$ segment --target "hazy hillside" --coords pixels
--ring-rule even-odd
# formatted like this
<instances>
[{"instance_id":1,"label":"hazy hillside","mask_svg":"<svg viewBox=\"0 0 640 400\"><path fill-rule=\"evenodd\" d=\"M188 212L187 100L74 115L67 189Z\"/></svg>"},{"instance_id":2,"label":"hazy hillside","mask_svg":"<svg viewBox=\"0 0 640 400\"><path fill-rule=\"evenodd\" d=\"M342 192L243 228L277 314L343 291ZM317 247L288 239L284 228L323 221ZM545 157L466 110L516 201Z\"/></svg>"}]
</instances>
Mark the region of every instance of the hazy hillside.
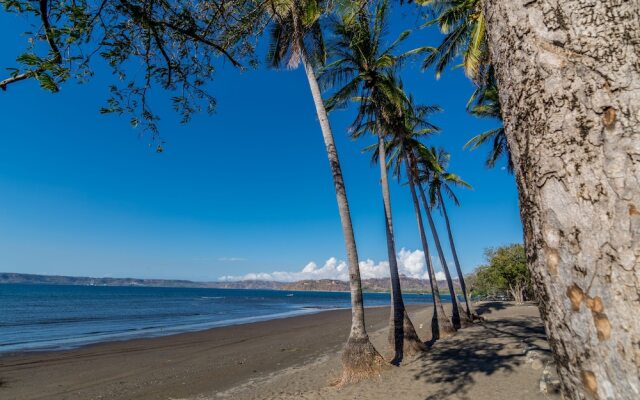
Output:
<instances>
[{"instance_id":1,"label":"hazy hillside","mask_svg":"<svg viewBox=\"0 0 640 400\"><path fill-rule=\"evenodd\" d=\"M306 280L295 282L253 281L219 282L201 282L182 280L144 279L126 278L105 278L83 277L55 276L12 273L0 273L0 284L26 284L72 285L91 286L130 286L153 287L180 287L203 288L248 289L261 289L301 291L349 291L349 283L344 281L327 279L319 280ZM429 292L429 281L411 278L403 276L400 281L404 292ZM381 279L366 279L362 281L363 290L367 292L386 292L390 290L390 283L388 278ZM438 281L438 287L444 290L447 286L445 281ZM453 282L457 286L457 279Z\"/></svg>"}]
</instances>

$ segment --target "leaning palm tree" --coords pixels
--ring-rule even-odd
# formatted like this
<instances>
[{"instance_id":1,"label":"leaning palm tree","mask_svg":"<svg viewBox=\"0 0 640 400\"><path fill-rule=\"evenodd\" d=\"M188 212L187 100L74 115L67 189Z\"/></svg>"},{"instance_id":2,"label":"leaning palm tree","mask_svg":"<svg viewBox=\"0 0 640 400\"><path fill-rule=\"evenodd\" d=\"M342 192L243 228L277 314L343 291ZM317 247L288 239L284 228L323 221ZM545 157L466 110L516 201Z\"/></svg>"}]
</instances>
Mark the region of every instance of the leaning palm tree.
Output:
<instances>
[{"instance_id":1,"label":"leaning palm tree","mask_svg":"<svg viewBox=\"0 0 640 400\"><path fill-rule=\"evenodd\" d=\"M377 138L375 157L379 162L390 274L392 303L390 320L389 341L395 352L393 363L400 363L404 352L413 353L424 350L424 345L420 340L406 311L402 297L394 237L391 204L386 163L384 120L398 113L404 100L404 92L396 87L393 74L403 60L419 51L419 49L396 55L394 51L409 33L404 31L392 44L385 48L382 44L388 17L388 1L382 0L377 3L373 11L363 8L353 17L334 19L332 26L335 38L330 49L336 59L325 68L321 76L321 82L332 85L339 84L344 85L327 100L328 108L345 106L351 100L357 100L358 112L355 120L351 127L352 136L356 138L368 133L374 133Z\"/></svg>"},{"instance_id":2,"label":"leaning palm tree","mask_svg":"<svg viewBox=\"0 0 640 400\"><path fill-rule=\"evenodd\" d=\"M302 64L305 70L319 121L332 173L344 238L349 266L352 314L351 331L342 356L343 372L341 383L355 382L378 373L386 363L371 343L365 328L363 300L357 250L343 176L333 136L319 86L314 69L314 64L324 62L325 55L320 22L325 6L320 0L273 0L265 3L272 20L271 41L267 58L273 68L285 65L290 69Z\"/></svg>"},{"instance_id":3,"label":"leaning palm tree","mask_svg":"<svg viewBox=\"0 0 640 400\"><path fill-rule=\"evenodd\" d=\"M426 150L431 153L427 158L423 158L421 164L420 181L428 183L430 205L441 210L446 224L449 242L452 253L466 308L461 314L468 322L472 322L472 309L468 297L465 280L461 269L446 207L442 193L446 193L447 197L456 205L459 206L459 200L451 187L456 186L463 187L471 189L471 186L457 175L447 170L450 158L450 154L441 148L432 147ZM437 163L437 167L433 167L433 162Z\"/></svg>"},{"instance_id":4,"label":"leaning palm tree","mask_svg":"<svg viewBox=\"0 0 640 400\"><path fill-rule=\"evenodd\" d=\"M427 200L424 187L424 182L420 181L419 177L415 177L416 185L419 189L419 193L430 228L436 248L440 263L445 276L448 288L450 293L452 305L452 322L455 328L459 329L461 326L460 314L454 286L448 266L434 221L431 210L431 206ZM417 171L418 165L422 164L435 169L439 167L433 156L425 146L421 143L417 142L412 150L411 157Z\"/></svg>"},{"instance_id":5,"label":"leaning palm tree","mask_svg":"<svg viewBox=\"0 0 640 400\"><path fill-rule=\"evenodd\" d=\"M388 130L393 133L387 144L389 155L389 162L393 174L398 180L402 180L402 170L405 169L413 202L418 229L426 263L433 303L433 312L431 324L432 334L432 341L449 336L455 333L455 328L447 316L443 306L437 282L423 221L421 209L416 189L418 185L418 169L415 161L414 150L420 143L419 139L439 131L438 127L428 122L427 118L429 114L441 110L436 106L415 106L409 98L405 103L402 112L389 121Z\"/></svg>"}]
</instances>

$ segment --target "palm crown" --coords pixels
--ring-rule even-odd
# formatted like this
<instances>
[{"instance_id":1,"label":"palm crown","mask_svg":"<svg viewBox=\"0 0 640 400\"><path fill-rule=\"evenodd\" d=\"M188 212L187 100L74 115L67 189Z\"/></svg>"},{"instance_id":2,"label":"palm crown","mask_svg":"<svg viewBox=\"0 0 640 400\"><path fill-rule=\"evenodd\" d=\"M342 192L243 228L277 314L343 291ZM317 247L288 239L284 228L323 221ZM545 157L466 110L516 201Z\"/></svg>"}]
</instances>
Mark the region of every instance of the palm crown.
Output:
<instances>
[{"instance_id":1,"label":"palm crown","mask_svg":"<svg viewBox=\"0 0 640 400\"><path fill-rule=\"evenodd\" d=\"M422 182L427 183L429 188L429 199L432 207L440 207L442 203L442 191L457 205L459 205L459 201L452 188L454 185L471 189L471 186L457 175L447 170L450 159L450 154L441 148L431 147L422 147L418 150L420 155L418 165L419 174L418 179Z\"/></svg>"},{"instance_id":2,"label":"palm crown","mask_svg":"<svg viewBox=\"0 0 640 400\"><path fill-rule=\"evenodd\" d=\"M394 133L391 137L387 144L390 166L395 177L400 181L403 164L415 168L417 167L416 162L420 158L419 153L421 149L425 147L421 140L430 135L440 132L440 128L428 121L428 118L432 113L441 111L440 107L436 105L415 105L410 97L404 106L402 114L397 116L387 128L390 131ZM407 171L407 176L411 179L411 175L418 172L417 169L412 171Z\"/></svg>"},{"instance_id":3,"label":"palm crown","mask_svg":"<svg viewBox=\"0 0 640 400\"><path fill-rule=\"evenodd\" d=\"M267 55L267 59L270 65L275 68L285 64L287 68L296 68L301 61L308 60L314 65L325 63L326 54L320 22L321 18L327 6L324 2L316 0L273 0L265 3L266 12L270 15L271 21L270 43Z\"/></svg>"},{"instance_id":4,"label":"palm crown","mask_svg":"<svg viewBox=\"0 0 640 400\"><path fill-rule=\"evenodd\" d=\"M469 112L476 117L485 118L493 118L500 121L500 127L486 131L475 136L468 141L464 146L473 150L485 144L491 144L491 149L485 161L488 168L493 168L503 154L507 160L507 167L509 172L513 172L513 166L505 132L502 122L501 107L496 83L491 72L490 77L485 85L478 88L471 97L469 104Z\"/></svg>"},{"instance_id":5,"label":"palm crown","mask_svg":"<svg viewBox=\"0 0 640 400\"><path fill-rule=\"evenodd\" d=\"M405 97L394 75L396 69L408 58L421 52L425 48L418 48L399 54L394 54L398 47L409 35L409 31L404 31L387 47L382 46L389 12L388 2L384 0L377 3L374 10L370 13L365 7L352 17L335 18L331 23L334 38L330 46L330 53L336 57L322 72L320 79L325 86L342 85L326 102L328 109L345 107L349 101L355 101L359 103L357 118L352 125L352 131L356 136L368 130L373 133L374 129L360 129L364 127L372 128L371 121L391 118L391 114L399 112Z\"/></svg>"},{"instance_id":6,"label":"palm crown","mask_svg":"<svg viewBox=\"0 0 640 400\"><path fill-rule=\"evenodd\" d=\"M445 68L460 54L463 58L462 65L468 77L477 83L484 80L489 63L489 54L486 35L485 19L480 0L420 0L419 4L431 7L435 15L434 19L428 22L425 26L438 25L441 31L445 36L441 44L437 47L430 48L430 53L424 61L423 65L425 69L435 64L436 76L439 77Z\"/></svg>"}]
</instances>

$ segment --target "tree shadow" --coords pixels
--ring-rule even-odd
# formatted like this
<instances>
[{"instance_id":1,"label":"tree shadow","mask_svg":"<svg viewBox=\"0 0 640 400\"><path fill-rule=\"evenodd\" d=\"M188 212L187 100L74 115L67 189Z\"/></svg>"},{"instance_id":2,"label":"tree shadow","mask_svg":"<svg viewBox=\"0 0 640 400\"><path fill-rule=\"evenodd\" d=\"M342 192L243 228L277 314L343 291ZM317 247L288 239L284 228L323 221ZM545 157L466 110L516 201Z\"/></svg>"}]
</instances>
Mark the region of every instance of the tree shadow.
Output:
<instances>
[{"instance_id":1,"label":"tree shadow","mask_svg":"<svg viewBox=\"0 0 640 400\"><path fill-rule=\"evenodd\" d=\"M513 306L514 305L506 302L498 301L489 301L478 304L475 304L473 307L475 312L479 315L492 313L494 311L503 310Z\"/></svg>"},{"instance_id":2,"label":"tree shadow","mask_svg":"<svg viewBox=\"0 0 640 400\"><path fill-rule=\"evenodd\" d=\"M427 396L426 400L444 399L454 395L458 398L465 399L469 396L468 392L475 384L474 376L478 374L491 375L498 371L512 372L515 368L527 362L526 353L533 350L538 351L546 357L550 357L544 329L540 322L524 318L508 318L495 320L476 325L455 336L435 343L428 352L416 359L414 378L433 385L434 391Z\"/></svg>"}]
</instances>

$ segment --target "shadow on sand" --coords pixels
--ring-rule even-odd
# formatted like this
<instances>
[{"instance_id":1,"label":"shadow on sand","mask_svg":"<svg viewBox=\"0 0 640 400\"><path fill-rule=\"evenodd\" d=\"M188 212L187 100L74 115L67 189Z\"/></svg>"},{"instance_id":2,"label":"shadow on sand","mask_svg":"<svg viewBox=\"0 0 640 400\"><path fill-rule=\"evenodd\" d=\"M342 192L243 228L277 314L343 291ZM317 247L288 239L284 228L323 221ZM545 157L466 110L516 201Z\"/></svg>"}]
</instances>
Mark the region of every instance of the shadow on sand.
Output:
<instances>
[{"instance_id":1,"label":"shadow on sand","mask_svg":"<svg viewBox=\"0 0 640 400\"><path fill-rule=\"evenodd\" d=\"M478 373L490 375L498 371L510 371L526 362L525 352L533 350L540 352L546 358L551 354L546 343L546 335L541 322L523 318L512 318L508 319L499 319L477 324L464 330L464 334L457 335L443 341L436 342L431 349L417 360L415 379L435 384L439 389L427 396L426 400L444 399L454 395L458 398L466 399L469 390L475 383L473 376ZM498 306L492 305L491 307L507 307L511 305L498 303Z\"/></svg>"},{"instance_id":2,"label":"shadow on sand","mask_svg":"<svg viewBox=\"0 0 640 400\"><path fill-rule=\"evenodd\" d=\"M482 314L489 314L494 311L503 310L509 308L513 306L513 304L507 302L497 301L486 301L488 302L483 302L479 304L474 304L473 309L478 315L482 316Z\"/></svg>"}]
</instances>

